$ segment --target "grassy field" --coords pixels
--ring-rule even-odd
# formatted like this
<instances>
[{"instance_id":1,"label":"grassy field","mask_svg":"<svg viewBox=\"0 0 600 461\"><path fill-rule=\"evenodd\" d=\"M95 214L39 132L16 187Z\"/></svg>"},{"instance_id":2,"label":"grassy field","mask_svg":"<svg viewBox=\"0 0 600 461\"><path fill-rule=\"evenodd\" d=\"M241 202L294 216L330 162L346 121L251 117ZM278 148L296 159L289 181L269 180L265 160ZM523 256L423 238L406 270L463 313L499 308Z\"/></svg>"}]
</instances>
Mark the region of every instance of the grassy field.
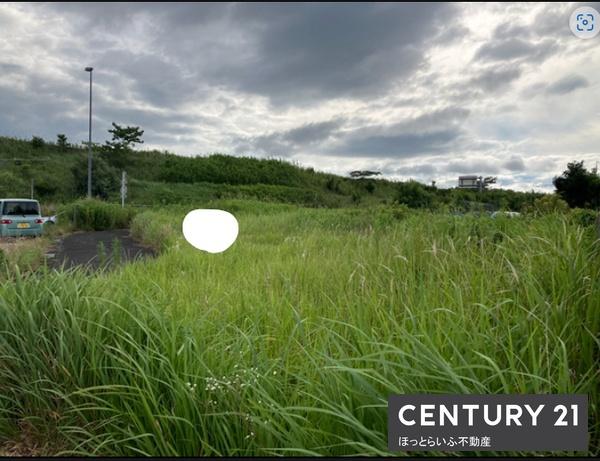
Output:
<instances>
[{"instance_id":1,"label":"grassy field","mask_svg":"<svg viewBox=\"0 0 600 461\"><path fill-rule=\"evenodd\" d=\"M382 207L367 209L314 209L236 200L212 203L235 213L241 225L237 243L223 254L211 255L194 250L180 237L179 226L187 210L184 206L145 211L133 217L132 228L137 235L163 251L159 258L89 277L80 272L41 272L26 276L14 275L0 286L0 444L23 439L49 453L97 455L387 455L387 396L393 393L588 393L590 405L590 454L599 454L599 417L600 246L591 227L583 228L561 214L505 220Z\"/></svg>"}]
</instances>

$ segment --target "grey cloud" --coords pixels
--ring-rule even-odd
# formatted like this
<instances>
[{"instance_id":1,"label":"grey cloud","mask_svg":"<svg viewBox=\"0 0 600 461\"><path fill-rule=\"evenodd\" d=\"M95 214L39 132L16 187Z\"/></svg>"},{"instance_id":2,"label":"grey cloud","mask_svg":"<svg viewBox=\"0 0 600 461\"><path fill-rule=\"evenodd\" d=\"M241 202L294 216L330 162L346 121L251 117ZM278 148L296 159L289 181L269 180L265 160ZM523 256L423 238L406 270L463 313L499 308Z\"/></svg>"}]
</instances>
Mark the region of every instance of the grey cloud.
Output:
<instances>
[{"instance_id":1,"label":"grey cloud","mask_svg":"<svg viewBox=\"0 0 600 461\"><path fill-rule=\"evenodd\" d=\"M504 61L525 59L529 62L538 62L543 60L554 52L557 48L556 40L546 39L536 43L531 41L526 41L520 38L511 38L503 41L493 41L482 45L476 53L475 60L492 61Z\"/></svg>"},{"instance_id":2,"label":"grey cloud","mask_svg":"<svg viewBox=\"0 0 600 461\"><path fill-rule=\"evenodd\" d=\"M489 160L477 159L469 159L467 160L460 160L449 162L444 169L449 172L464 174L479 174L483 175L492 174L496 174L500 172L500 170L497 163Z\"/></svg>"},{"instance_id":3,"label":"grey cloud","mask_svg":"<svg viewBox=\"0 0 600 461\"><path fill-rule=\"evenodd\" d=\"M238 152L257 151L271 155L282 155L287 156L294 152L298 147L307 146L324 141L335 134L337 130L343 125L343 119L335 119L329 121L308 123L286 131L269 133L252 137L238 138L235 141Z\"/></svg>"},{"instance_id":4,"label":"grey cloud","mask_svg":"<svg viewBox=\"0 0 600 461\"><path fill-rule=\"evenodd\" d=\"M522 97L527 98L541 94L543 94L547 87L547 83L541 82L537 82L529 85L521 91L521 95Z\"/></svg>"},{"instance_id":5,"label":"grey cloud","mask_svg":"<svg viewBox=\"0 0 600 461\"><path fill-rule=\"evenodd\" d=\"M563 39L573 37L568 25L568 18L571 12L576 7L571 4L548 3L538 14L533 20L530 26L531 31L538 36L550 36Z\"/></svg>"},{"instance_id":6,"label":"grey cloud","mask_svg":"<svg viewBox=\"0 0 600 461\"><path fill-rule=\"evenodd\" d=\"M0 86L0 107L4 108L0 113L0 135L8 135L23 138L29 138L33 135L43 136L47 139L54 139L57 133L68 133L71 137L82 131L85 125L84 120L79 121L68 115L70 110L75 110L74 106L65 101L59 109L51 98L38 98L33 106L28 95L21 93L17 94L9 89ZM76 142L80 141L79 137Z\"/></svg>"},{"instance_id":7,"label":"grey cloud","mask_svg":"<svg viewBox=\"0 0 600 461\"><path fill-rule=\"evenodd\" d=\"M378 157L395 158L417 156L441 151L460 136L462 132L460 125L469 116L469 110L459 107L447 107L387 126L365 126L354 129L341 129L345 120L340 119L304 125L284 132L277 132L238 140L238 151L255 150L272 155L276 154L287 156L294 152L298 146L315 145L322 152L335 156Z\"/></svg>"},{"instance_id":8,"label":"grey cloud","mask_svg":"<svg viewBox=\"0 0 600 461\"><path fill-rule=\"evenodd\" d=\"M249 4L237 4L232 14L241 23L250 23L250 29L257 30L255 52L241 67L235 62L217 70L216 75L229 84L243 91L267 95L274 103L303 103L325 98L347 97L357 98L383 93L391 83L405 77L422 65L428 38L456 13L452 5L432 4L298 4L257 8Z\"/></svg>"},{"instance_id":9,"label":"grey cloud","mask_svg":"<svg viewBox=\"0 0 600 461\"><path fill-rule=\"evenodd\" d=\"M519 105L515 104L504 104L506 105L499 106L497 110L498 110L498 113L508 113L517 111L519 109Z\"/></svg>"},{"instance_id":10,"label":"grey cloud","mask_svg":"<svg viewBox=\"0 0 600 461\"><path fill-rule=\"evenodd\" d=\"M455 107L453 106L426 113L410 120L403 121L402 123L397 125L396 128L400 128L403 130L427 130L436 127L447 125L456 125L461 123L469 116L470 112L468 109L461 107Z\"/></svg>"},{"instance_id":11,"label":"grey cloud","mask_svg":"<svg viewBox=\"0 0 600 461\"><path fill-rule=\"evenodd\" d=\"M382 170L384 175L418 176L428 176L433 175L438 173L438 169L434 165L430 163L426 163L422 164L413 165L405 166L396 166L386 165Z\"/></svg>"},{"instance_id":12,"label":"grey cloud","mask_svg":"<svg viewBox=\"0 0 600 461\"><path fill-rule=\"evenodd\" d=\"M551 94L556 94L560 95L569 93L576 90L580 88L584 88L589 86L588 80L582 76L573 74L562 78L549 85L546 89L546 93Z\"/></svg>"},{"instance_id":13,"label":"grey cloud","mask_svg":"<svg viewBox=\"0 0 600 461\"><path fill-rule=\"evenodd\" d=\"M99 32L111 32L115 33L122 32L124 26L129 26L148 17L156 18L166 25L184 27L191 26L195 27L206 23L227 13L230 6L226 4L210 2L200 3L170 2L148 2L141 4L130 2L51 2L39 6L48 11L68 16L77 20L76 27L80 30Z\"/></svg>"},{"instance_id":14,"label":"grey cloud","mask_svg":"<svg viewBox=\"0 0 600 461\"><path fill-rule=\"evenodd\" d=\"M512 65L514 66L498 66L486 69L477 76L472 78L467 86L471 86L490 92L494 92L507 87L515 80L519 78L522 74L522 69L518 66Z\"/></svg>"},{"instance_id":15,"label":"grey cloud","mask_svg":"<svg viewBox=\"0 0 600 461\"><path fill-rule=\"evenodd\" d=\"M448 172L466 174L466 173L487 175L485 174L498 174L503 170L507 170L515 173L525 171L526 167L522 157L516 155L512 155L507 160L503 161L491 158L487 159L465 159L452 161L445 165L444 169Z\"/></svg>"},{"instance_id":16,"label":"grey cloud","mask_svg":"<svg viewBox=\"0 0 600 461\"><path fill-rule=\"evenodd\" d=\"M23 73L25 69L23 66L17 64L4 62L0 62L0 73L5 74L3 75L10 74Z\"/></svg>"},{"instance_id":17,"label":"grey cloud","mask_svg":"<svg viewBox=\"0 0 600 461\"><path fill-rule=\"evenodd\" d=\"M522 158L517 156L513 156L506 161L502 163L503 168L504 168L511 171L522 171L526 168Z\"/></svg>"},{"instance_id":18,"label":"grey cloud","mask_svg":"<svg viewBox=\"0 0 600 461\"><path fill-rule=\"evenodd\" d=\"M469 110L459 107L450 107L428 113L388 126L365 127L346 133L340 143L329 150L330 154L368 157L375 156L391 158L406 158L441 152L459 139L462 133L461 123L469 116Z\"/></svg>"},{"instance_id":19,"label":"grey cloud","mask_svg":"<svg viewBox=\"0 0 600 461\"><path fill-rule=\"evenodd\" d=\"M532 31L531 26L526 25L522 24L517 24L512 21L508 21L510 22L505 22L497 26L493 34L494 39L499 40L508 40L513 39L516 37L526 38L530 37Z\"/></svg>"},{"instance_id":20,"label":"grey cloud","mask_svg":"<svg viewBox=\"0 0 600 461\"><path fill-rule=\"evenodd\" d=\"M159 108L176 108L184 102L197 98L202 89L197 78L189 77L184 77L182 72L176 63L169 62L160 56L136 55L126 51L119 50L106 53L97 59L97 82L107 81L111 83L109 86L117 98L125 92L130 81L134 97ZM110 73L104 71L110 68Z\"/></svg>"},{"instance_id":21,"label":"grey cloud","mask_svg":"<svg viewBox=\"0 0 600 461\"><path fill-rule=\"evenodd\" d=\"M313 143L325 139L331 135L333 131L339 128L342 124L342 120L338 119L337 120L315 123L310 123L290 130L282 134L282 139L290 142L296 145L303 145Z\"/></svg>"},{"instance_id":22,"label":"grey cloud","mask_svg":"<svg viewBox=\"0 0 600 461\"><path fill-rule=\"evenodd\" d=\"M346 142L341 146L332 151L332 154L365 157L383 157L406 158L442 151L452 141L458 138L460 134L460 130L456 129L447 129L424 133L417 133L385 134L369 136L362 138L353 139Z\"/></svg>"},{"instance_id":23,"label":"grey cloud","mask_svg":"<svg viewBox=\"0 0 600 461\"><path fill-rule=\"evenodd\" d=\"M133 29L140 31L140 37L156 50L154 61L160 55L169 57L168 65L176 65L174 75L181 71L203 83L266 96L273 104L300 105L332 98L362 98L383 94L392 84L409 75L426 63L426 51L433 41L429 37L444 35L446 41L466 33L464 26L447 26L460 11L455 5L431 3L407 4L340 3L298 4L201 4L153 3L140 5L118 4L77 4L48 4L45 8L71 17L74 24L94 40L103 39L110 33L117 37ZM145 57L118 48L118 42L114 42L103 64L120 72L135 71L138 77L150 78L161 66L160 62L144 63ZM154 83L144 93L158 102L167 100L170 93ZM164 87L174 86L178 82L165 82Z\"/></svg>"},{"instance_id":24,"label":"grey cloud","mask_svg":"<svg viewBox=\"0 0 600 461\"><path fill-rule=\"evenodd\" d=\"M464 39L469 35L470 31L464 24L458 22L460 18L455 18L456 22L444 28L440 28L438 32L431 41L431 43L436 45L443 46L451 45Z\"/></svg>"}]
</instances>

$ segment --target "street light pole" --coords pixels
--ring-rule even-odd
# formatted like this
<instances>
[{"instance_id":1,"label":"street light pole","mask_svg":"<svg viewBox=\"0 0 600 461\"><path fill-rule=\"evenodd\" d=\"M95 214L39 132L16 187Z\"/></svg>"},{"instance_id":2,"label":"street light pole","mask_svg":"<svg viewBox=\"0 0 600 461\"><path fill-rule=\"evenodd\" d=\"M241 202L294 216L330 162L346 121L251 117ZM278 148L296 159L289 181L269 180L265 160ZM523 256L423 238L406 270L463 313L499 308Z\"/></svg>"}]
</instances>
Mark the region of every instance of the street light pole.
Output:
<instances>
[{"instance_id":1,"label":"street light pole","mask_svg":"<svg viewBox=\"0 0 600 461\"><path fill-rule=\"evenodd\" d=\"M89 129L88 152L88 172L87 193L87 197L90 198L92 197L92 75L93 67L86 67L84 71L89 72L90 78L89 106Z\"/></svg>"}]
</instances>

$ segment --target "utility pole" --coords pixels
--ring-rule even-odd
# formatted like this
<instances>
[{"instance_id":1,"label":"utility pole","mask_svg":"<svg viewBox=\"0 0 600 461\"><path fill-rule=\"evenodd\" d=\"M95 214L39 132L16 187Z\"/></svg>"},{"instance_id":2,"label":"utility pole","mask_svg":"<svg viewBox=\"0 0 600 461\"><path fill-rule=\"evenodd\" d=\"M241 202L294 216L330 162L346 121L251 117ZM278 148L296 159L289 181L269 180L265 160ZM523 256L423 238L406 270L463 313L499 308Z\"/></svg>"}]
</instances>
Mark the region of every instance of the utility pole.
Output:
<instances>
[{"instance_id":1,"label":"utility pole","mask_svg":"<svg viewBox=\"0 0 600 461\"><path fill-rule=\"evenodd\" d=\"M89 103L89 128L88 151L88 174L87 195L88 199L92 197L92 75L93 67L86 67L84 71L89 72L90 80Z\"/></svg>"},{"instance_id":2,"label":"utility pole","mask_svg":"<svg viewBox=\"0 0 600 461\"><path fill-rule=\"evenodd\" d=\"M122 171L121 188L120 190L121 194L121 200L122 208L124 207L125 201L127 194L127 176L126 171Z\"/></svg>"}]
</instances>

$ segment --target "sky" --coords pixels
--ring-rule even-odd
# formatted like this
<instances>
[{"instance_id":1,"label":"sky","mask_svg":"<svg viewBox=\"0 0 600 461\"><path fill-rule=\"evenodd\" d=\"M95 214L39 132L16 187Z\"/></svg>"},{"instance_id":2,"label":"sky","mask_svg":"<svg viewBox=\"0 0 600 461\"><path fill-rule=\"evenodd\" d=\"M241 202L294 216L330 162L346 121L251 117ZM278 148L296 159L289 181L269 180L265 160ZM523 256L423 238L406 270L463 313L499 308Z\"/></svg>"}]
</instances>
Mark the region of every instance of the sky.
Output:
<instances>
[{"instance_id":1,"label":"sky","mask_svg":"<svg viewBox=\"0 0 600 461\"><path fill-rule=\"evenodd\" d=\"M84 67L93 65L93 142L104 143L112 123L140 126L144 131L145 147L189 156L215 153L285 159L306 167L343 175L357 169L380 170L387 179L435 182L442 187L455 187L459 174L497 175L497 187L524 190L552 191L552 177L560 175L570 161L583 160L590 169L600 160L600 35L587 41L574 36L568 27L570 13L581 4L600 8L599 3L454 4L450 3L352 4L70 3L0 3L0 135L29 139L34 135L53 141L60 132L77 144L88 140L89 76Z\"/></svg>"}]
</instances>

